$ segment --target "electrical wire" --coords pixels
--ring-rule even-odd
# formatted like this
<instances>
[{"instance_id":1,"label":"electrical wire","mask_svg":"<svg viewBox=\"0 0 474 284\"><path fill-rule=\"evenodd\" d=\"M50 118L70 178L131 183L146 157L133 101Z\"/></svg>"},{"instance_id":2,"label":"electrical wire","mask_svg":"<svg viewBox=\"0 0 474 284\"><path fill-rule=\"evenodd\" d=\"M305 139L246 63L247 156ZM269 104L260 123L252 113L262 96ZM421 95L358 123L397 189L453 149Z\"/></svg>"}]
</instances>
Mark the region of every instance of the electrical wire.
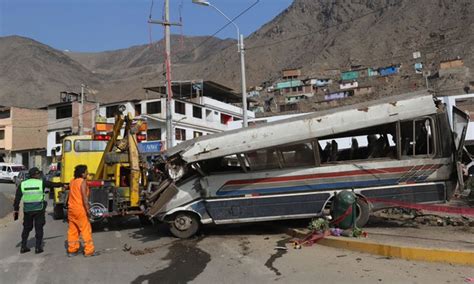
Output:
<instances>
[{"instance_id":1,"label":"electrical wire","mask_svg":"<svg viewBox=\"0 0 474 284\"><path fill-rule=\"evenodd\" d=\"M78 114L78 115L65 118L61 119L58 119L58 121L53 122L41 125L31 126L12 126L12 128L29 129L39 128L46 127L57 124L65 122L68 119L73 119L78 118L81 114ZM83 115L97 110L97 107L94 108L87 111L82 112L82 114ZM25 122L26 122L26 120L22 121ZM34 120L29 120L32 121Z\"/></svg>"},{"instance_id":2,"label":"electrical wire","mask_svg":"<svg viewBox=\"0 0 474 284\"><path fill-rule=\"evenodd\" d=\"M234 21L239 18L246 13L261 1L259 0L258 0L245 9L232 19L211 35L209 36L204 40L197 46L190 51L188 52L191 53L192 53L200 47L202 46L208 41L213 38L214 38L214 36L220 32L228 26Z\"/></svg>"}]
</instances>

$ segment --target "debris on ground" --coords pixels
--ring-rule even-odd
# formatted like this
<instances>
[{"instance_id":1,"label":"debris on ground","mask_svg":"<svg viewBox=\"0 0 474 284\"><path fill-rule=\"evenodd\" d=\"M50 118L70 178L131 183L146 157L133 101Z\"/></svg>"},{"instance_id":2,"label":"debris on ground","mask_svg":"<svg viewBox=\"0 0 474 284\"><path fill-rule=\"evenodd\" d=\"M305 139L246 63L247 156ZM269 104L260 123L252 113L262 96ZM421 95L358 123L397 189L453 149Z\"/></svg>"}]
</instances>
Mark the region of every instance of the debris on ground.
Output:
<instances>
[{"instance_id":1,"label":"debris on ground","mask_svg":"<svg viewBox=\"0 0 474 284\"><path fill-rule=\"evenodd\" d=\"M130 245L126 244L124 244L123 247L123 251L130 251L132 247Z\"/></svg>"},{"instance_id":2,"label":"debris on ground","mask_svg":"<svg viewBox=\"0 0 474 284\"><path fill-rule=\"evenodd\" d=\"M314 220L313 218L308 226L308 229L312 231L325 231L329 229L329 221L323 218L315 218Z\"/></svg>"},{"instance_id":3,"label":"debris on ground","mask_svg":"<svg viewBox=\"0 0 474 284\"><path fill-rule=\"evenodd\" d=\"M428 214L423 212L422 210L403 208L390 208L375 212L373 215L380 218L393 220L424 225L435 226L456 226L460 227L465 226L470 227L474 227L474 219L462 215L458 216L452 215L447 216L447 215L432 213Z\"/></svg>"}]
</instances>

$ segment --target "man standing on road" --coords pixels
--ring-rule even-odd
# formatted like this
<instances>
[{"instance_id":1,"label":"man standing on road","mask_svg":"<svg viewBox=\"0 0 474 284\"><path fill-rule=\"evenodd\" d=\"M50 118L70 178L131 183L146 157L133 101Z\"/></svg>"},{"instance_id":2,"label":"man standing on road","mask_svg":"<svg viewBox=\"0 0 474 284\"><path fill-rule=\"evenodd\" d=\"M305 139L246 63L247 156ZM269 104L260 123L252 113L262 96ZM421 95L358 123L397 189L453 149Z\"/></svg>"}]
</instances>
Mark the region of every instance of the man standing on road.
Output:
<instances>
[{"instance_id":1,"label":"man standing on road","mask_svg":"<svg viewBox=\"0 0 474 284\"><path fill-rule=\"evenodd\" d=\"M45 210L47 205L44 192L45 188L62 187L63 183L55 183L41 179L41 173L39 169L34 167L29 170L30 178L22 182L17 188L13 205L14 209L14 219L17 220L19 213L19 207L21 199L23 199L23 209L24 213L23 230L21 236L21 246L20 253L25 253L31 251L27 246L28 237L34 225L35 231L35 236L36 240L35 253L38 254L43 252L43 228L45 224Z\"/></svg>"},{"instance_id":2,"label":"man standing on road","mask_svg":"<svg viewBox=\"0 0 474 284\"><path fill-rule=\"evenodd\" d=\"M86 180L88 172L86 165L79 165L75 167L74 178L70 183L70 190L68 200L68 221L69 225L68 230L68 256L73 256L78 254L80 246L79 235L82 237L84 244L84 256L95 256L95 250L93 242L91 225L89 220L90 216L89 209L89 189Z\"/></svg>"}]
</instances>

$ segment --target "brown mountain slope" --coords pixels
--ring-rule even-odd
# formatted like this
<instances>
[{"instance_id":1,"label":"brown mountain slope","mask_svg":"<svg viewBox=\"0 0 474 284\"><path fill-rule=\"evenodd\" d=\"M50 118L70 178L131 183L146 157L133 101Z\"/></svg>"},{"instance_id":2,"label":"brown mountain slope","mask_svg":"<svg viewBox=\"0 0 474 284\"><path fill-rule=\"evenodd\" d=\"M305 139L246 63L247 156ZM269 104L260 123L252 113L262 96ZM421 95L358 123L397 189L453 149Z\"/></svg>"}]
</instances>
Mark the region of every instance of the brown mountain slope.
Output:
<instances>
[{"instance_id":1,"label":"brown mountain slope","mask_svg":"<svg viewBox=\"0 0 474 284\"><path fill-rule=\"evenodd\" d=\"M465 59L468 66L474 66L474 1L470 0L449 1L445 0L391 0L377 1L373 0L343 1L323 0L319 1L309 0L296 0L288 9L247 38L246 43L247 72L250 85L259 83L273 78L277 78L281 69L291 67L303 67L304 73L309 74L332 68L343 68L359 64L378 67L394 63L410 62L413 51L421 51L425 61L436 64L439 60L459 56ZM231 47L220 54L214 56L205 67L201 67L200 71L210 78L216 78L222 82L233 82L238 76L238 56ZM220 70L211 67L223 65L229 65L230 69Z\"/></svg>"},{"instance_id":2,"label":"brown mountain slope","mask_svg":"<svg viewBox=\"0 0 474 284\"><path fill-rule=\"evenodd\" d=\"M412 69L412 52L421 51L423 61L428 68L435 69L440 60L460 56L468 67L474 68L474 0L295 0L293 4L271 21L246 38L247 85L252 86L279 78L280 70L289 67L302 67L304 74L315 75L332 68L345 69L353 65L380 67L395 63L403 64L402 70ZM148 45L137 46L126 49L97 53L66 53L69 57L60 52L33 41L10 37L0 39L0 100L22 105L33 105L32 96L48 102L57 98L57 93L69 86L78 91L80 83L85 82L99 91L99 98L104 101L144 97L143 86L163 84L163 45L161 40L152 48ZM240 90L240 63L235 41L213 39L200 46L203 38L182 38L174 35L172 42L173 50L173 64L172 79L177 80L204 79L218 82ZM396 92L404 92L403 88L398 88Z\"/></svg>"},{"instance_id":3,"label":"brown mountain slope","mask_svg":"<svg viewBox=\"0 0 474 284\"><path fill-rule=\"evenodd\" d=\"M246 38L247 86L258 85L266 81L272 81L278 78L282 69L292 67L302 67L305 75L317 75L328 69L347 69L352 65L362 65L370 67L380 67L392 64L404 64L404 70L412 70L412 52L421 50L422 60L428 69L436 69L440 60L461 56L468 67L474 68L474 0L458 0L454 1L442 0L359 0L355 1L313 0L295 0L291 6L271 21ZM202 79L213 80L240 90L240 66L239 55L234 44L224 49L217 50L204 61L184 61L186 53L177 54L173 61L173 80ZM117 82L111 87L105 86L102 93L107 96L123 88L129 98L144 94L139 86L163 83L163 76L141 76L139 80L131 79ZM206 43L202 48L211 48L213 43ZM394 92L405 92L405 88L397 88ZM161 66L157 66L157 74L162 72Z\"/></svg>"},{"instance_id":4,"label":"brown mountain slope","mask_svg":"<svg viewBox=\"0 0 474 284\"><path fill-rule=\"evenodd\" d=\"M87 83L93 85L98 85L102 82L98 77L63 53L45 45L30 39L14 36L0 37L0 105L12 105L28 107L41 107L47 104L57 102L59 97L59 92L70 89L77 90L81 83Z\"/></svg>"}]
</instances>

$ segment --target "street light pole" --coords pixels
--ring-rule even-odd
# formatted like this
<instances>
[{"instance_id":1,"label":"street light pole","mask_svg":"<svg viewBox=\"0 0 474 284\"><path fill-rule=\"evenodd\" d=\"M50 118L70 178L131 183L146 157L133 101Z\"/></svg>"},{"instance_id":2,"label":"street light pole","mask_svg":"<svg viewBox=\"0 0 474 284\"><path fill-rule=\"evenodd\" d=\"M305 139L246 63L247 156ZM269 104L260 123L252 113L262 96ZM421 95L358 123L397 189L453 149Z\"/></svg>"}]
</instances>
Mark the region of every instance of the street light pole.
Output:
<instances>
[{"instance_id":1,"label":"street light pole","mask_svg":"<svg viewBox=\"0 0 474 284\"><path fill-rule=\"evenodd\" d=\"M193 3L204 6L209 6L213 8L226 18L229 22L233 24L237 31L237 40L238 52L240 53L241 65L241 79L242 101L243 127L248 127L247 106L247 97L246 84L245 61L245 54L244 39L242 34L240 34L240 30L233 20L231 19L215 6L210 3L210 2L202 0L192 0Z\"/></svg>"}]
</instances>

